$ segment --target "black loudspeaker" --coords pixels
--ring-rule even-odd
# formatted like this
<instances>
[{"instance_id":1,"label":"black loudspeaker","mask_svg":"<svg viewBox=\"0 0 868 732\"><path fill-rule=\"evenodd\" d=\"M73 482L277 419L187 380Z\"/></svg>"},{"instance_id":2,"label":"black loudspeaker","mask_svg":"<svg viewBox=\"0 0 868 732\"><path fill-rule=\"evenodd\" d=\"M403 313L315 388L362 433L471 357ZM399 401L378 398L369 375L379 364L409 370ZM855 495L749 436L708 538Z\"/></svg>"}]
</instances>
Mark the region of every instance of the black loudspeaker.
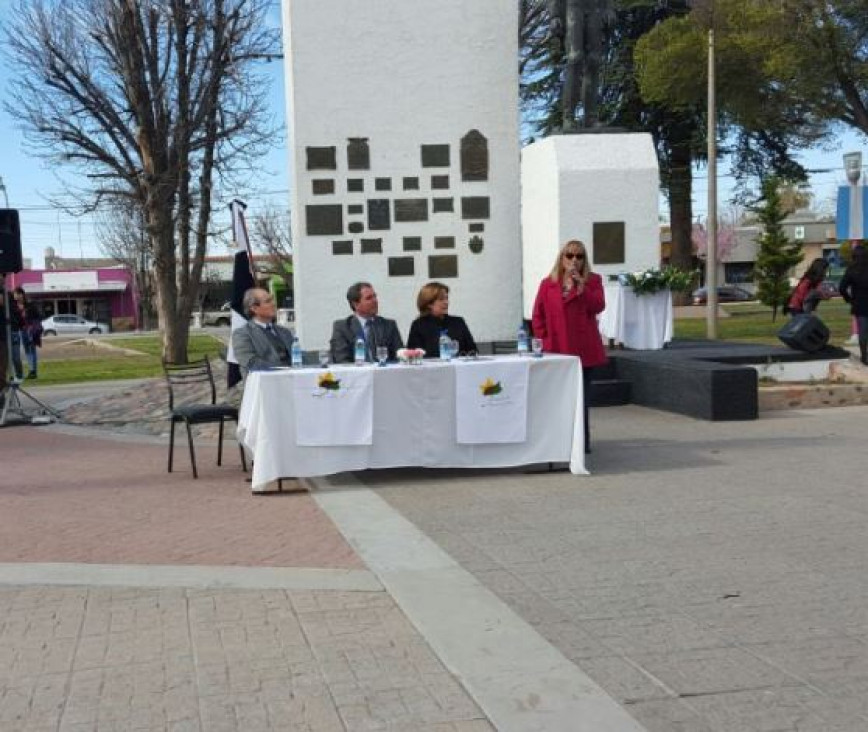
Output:
<instances>
[{"instance_id":1,"label":"black loudspeaker","mask_svg":"<svg viewBox=\"0 0 868 732\"><path fill-rule=\"evenodd\" d=\"M6 274L21 272L23 265L19 218L18 211L13 209L0 209L0 273Z\"/></svg>"},{"instance_id":2,"label":"black loudspeaker","mask_svg":"<svg viewBox=\"0 0 868 732\"><path fill-rule=\"evenodd\" d=\"M786 345L794 349L811 353L822 349L827 345L830 335L829 329L817 316L809 314L800 314L791 318L778 332L778 338Z\"/></svg>"}]
</instances>

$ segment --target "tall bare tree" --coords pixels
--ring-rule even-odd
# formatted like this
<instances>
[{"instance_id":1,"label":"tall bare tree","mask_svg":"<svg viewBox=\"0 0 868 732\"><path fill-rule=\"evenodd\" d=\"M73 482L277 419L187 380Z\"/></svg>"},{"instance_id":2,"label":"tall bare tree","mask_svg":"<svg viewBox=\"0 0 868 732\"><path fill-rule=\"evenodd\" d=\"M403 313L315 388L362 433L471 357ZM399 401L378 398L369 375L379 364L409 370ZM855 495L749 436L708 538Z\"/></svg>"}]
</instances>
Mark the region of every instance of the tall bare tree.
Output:
<instances>
[{"instance_id":1,"label":"tall bare tree","mask_svg":"<svg viewBox=\"0 0 868 732\"><path fill-rule=\"evenodd\" d=\"M265 150L274 137L267 124L266 83L255 71L255 60L275 53L279 38L266 21L267 0L21 0L4 40L17 70L7 107L18 120L37 152L60 166L73 166L88 183L73 188L81 203L94 208L103 203L125 200L143 208L153 262L164 357L177 362L185 362L191 311L196 304L207 245L215 176L232 176Z\"/></svg>"},{"instance_id":2,"label":"tall bare tree","mask_svg":"<svg viewBox=\"0 0 868 732\"><path fill-rule=\"evenodd\" d=\"M252 219L253 223L252 242L257 249L265 254L265 263L257 266L261 271L287 278L292 270L292 241L289 211L270 204Z\"/></svg>"},{"instance_id":3,"label":"tall bare tree","mask_svg":"<svg viewBox=\"0 0 868 732\"><path fill-rule=\"evenodd\" d=\"M107 256L127 266L129 270L135 273L139 296L141 328L151 329L154 313L154 280L150 253L151 249L146 227L144 211L128 202L122 202L117 205L100 211L96 227L96 233L100 250Z\"/></svg>"}]
</instances>

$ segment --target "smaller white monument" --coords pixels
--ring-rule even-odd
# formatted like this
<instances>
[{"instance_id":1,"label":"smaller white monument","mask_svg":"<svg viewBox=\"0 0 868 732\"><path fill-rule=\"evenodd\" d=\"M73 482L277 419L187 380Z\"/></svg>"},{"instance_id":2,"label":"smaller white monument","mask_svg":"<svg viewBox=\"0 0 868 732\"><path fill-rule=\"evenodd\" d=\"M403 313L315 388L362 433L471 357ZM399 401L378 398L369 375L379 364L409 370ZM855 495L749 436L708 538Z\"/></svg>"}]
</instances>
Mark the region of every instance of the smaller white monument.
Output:
<instances>
[{"instance_id":1,"label":"smaller white monument","mask_svg":"<svg viewBox=\"0 0 868 732\"><path fill-rule=\"evenodd\" d=\"M578 239L584 242L590 254L592 269L603 276L660 266L660 254L658 212L659 170L652 138L648 133L594 134L550 136L524 148L522 154L523 302L524 317L530 317L539 282L549 273L558 249L567 240Z\"/></svg>"}]
</instances>

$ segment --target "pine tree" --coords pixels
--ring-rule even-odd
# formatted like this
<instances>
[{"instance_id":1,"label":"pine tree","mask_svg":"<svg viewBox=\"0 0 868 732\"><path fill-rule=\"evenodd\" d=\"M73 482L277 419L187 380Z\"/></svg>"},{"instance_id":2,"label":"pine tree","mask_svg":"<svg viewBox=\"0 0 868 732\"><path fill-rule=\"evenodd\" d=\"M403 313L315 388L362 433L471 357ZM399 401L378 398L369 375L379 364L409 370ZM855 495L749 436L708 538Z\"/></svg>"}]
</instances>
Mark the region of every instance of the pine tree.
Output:
<instances>
[{"instance_id":1,"label":"pine tree","mask_svg":"<svg viewBox=\"0 0 868 732\"><path fill-rule=\"evenodd\" d=\"M791 289L788 281L789 271L802 260L802 252L799 243L790 242L784 233L782 222L787 214L782 204L780 193L781 180L771 175L762 181L760 198L751 208L764 229L759 239L759 250L755 265L755 277L758 287L757 291L758 299L764 304L772 308L772 320L776 320L778 309L785 305Z\"/></svg>"}]
</instances>

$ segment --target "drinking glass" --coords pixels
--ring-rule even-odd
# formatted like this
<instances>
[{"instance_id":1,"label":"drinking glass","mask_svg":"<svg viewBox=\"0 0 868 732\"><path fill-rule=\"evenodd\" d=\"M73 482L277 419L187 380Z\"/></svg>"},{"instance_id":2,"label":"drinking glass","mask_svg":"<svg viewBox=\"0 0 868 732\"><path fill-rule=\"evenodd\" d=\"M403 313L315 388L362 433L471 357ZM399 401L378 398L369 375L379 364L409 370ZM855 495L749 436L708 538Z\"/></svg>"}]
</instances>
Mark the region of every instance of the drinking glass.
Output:
<instances>
[{"instance_id":1,"label":"drinking glass","mask_svg":"<svg viewBox=\"0 0 868 732\"><path fill-rule=\"evenodd\" d=\"M326 349L323 349L318 351L318 358L319 364L321 368L328 368L330 360L330 351Z\"/></svg>"},{"instance_id":2,"label":"drinking glass","mask_svg":"<svg viewBox=\"0 0 868 732\"><path fill-rule=\"evenodd\" d=\"M456 340L450 340L450 347L451 359L457 359L459 355L460 343Z\"/></svg>"},{"instance_id":3,"label":"drinking glass","mask_svg":"<svg viewBox=\"0 0 868 732\"><path fill-rule=\"evenodd\" d=\"M542 339L538 338L533 338L531 343L533 356L538 358L542 357L543 353L543 343Z\"/></svg>"},{"instance_id":4,"label":"drinking glass","mask_svg":"<svg viewBox=\"0 0 868 732\"><path fill-rule=\"evenodd\" d=\"M377 346L376 351L377 362L381 366L386 366L388 359L388 348L385 346Z\"/></svg>"}]
</instances>

